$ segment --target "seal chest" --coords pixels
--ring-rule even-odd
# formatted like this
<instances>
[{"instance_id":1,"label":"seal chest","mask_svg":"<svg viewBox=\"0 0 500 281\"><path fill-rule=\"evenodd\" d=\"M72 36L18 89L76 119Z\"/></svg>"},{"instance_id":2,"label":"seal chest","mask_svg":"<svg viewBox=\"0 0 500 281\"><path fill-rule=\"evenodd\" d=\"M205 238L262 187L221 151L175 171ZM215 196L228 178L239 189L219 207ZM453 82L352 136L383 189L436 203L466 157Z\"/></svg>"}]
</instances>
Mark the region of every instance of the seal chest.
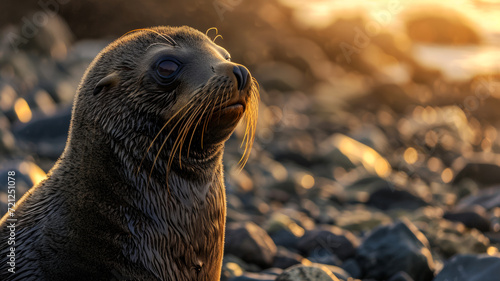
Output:
<instances>
[{"instance_id":1,"label":"seal chest","mask_svg":"<svg viewBox=\"0 0 500 281\"><path fill-rule=\"evenodd\" d=\"M222 156L225 142L242 118L246 121L245 152L241 162L246 162L254 137L259 96L257 83L245 67L230 61L229 53L213 42L205 35L189 27L156 27L132 31L112 43L99 54L86 71L75 98L69 135L65 150L44 181L31 189L18 203L16 214L19 219L16 228L16 274L11 274L4 270L0 272L0 280L108 280L115 279L138 280L219 280L222 262L226 208L225 190L223 180ZM9 234L5 215L0 222L0 237L5 240ZM6 266L7 249L2 249L1 256L2 267Z\"/></svg>"}]
</instances>

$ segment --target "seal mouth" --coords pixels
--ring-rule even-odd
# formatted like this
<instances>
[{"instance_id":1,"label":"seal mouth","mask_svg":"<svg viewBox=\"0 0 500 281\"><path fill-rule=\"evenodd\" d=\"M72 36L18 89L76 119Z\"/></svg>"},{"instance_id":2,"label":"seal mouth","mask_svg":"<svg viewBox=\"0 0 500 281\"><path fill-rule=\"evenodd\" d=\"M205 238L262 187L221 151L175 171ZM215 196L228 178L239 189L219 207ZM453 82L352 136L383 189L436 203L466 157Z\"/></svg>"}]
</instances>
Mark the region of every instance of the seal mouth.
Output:
<instances>
[{"instance_id":1,"label":"seal mouth","mask_svg":"<svg viewBox=\"0 0 500 281\"><path fill-rule=\"evenodd\" d=\"M226 112L230 112L239 111L244 112L246 109L246 101L243 99L241 99L236 101L232 101L226 102L227 103L221 105L221 106L216 110L224 113Z\"/></svg>"}]
</instances>

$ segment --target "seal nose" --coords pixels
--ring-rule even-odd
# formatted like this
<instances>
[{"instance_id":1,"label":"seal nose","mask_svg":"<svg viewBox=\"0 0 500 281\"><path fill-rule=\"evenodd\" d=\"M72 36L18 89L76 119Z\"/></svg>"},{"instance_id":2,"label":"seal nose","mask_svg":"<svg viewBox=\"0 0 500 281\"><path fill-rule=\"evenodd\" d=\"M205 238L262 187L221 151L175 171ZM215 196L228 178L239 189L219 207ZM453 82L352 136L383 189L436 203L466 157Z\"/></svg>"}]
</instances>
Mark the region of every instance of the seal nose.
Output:
<instances>
[{"instance_id":1,"label":"seal nose","mask_svg":"<svg viewBox=\"0 0 500 281\"><path fill-rule=\"evenodd\" d=\"M238 90L243 90L247 84L247 83L249 79L249 72L246 67L245 67L241 65L237 65L233 66L233 72L236 77L238 85Z\"/></svg>"}]
</instances>

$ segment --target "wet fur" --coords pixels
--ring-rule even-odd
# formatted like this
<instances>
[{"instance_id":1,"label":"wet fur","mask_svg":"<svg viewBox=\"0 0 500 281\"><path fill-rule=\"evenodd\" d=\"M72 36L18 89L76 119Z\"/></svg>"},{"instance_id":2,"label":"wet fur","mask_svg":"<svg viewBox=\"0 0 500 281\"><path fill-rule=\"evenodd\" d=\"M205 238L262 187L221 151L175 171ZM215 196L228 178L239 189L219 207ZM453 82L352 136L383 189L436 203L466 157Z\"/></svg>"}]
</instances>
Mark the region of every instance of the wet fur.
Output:
<instances>
[{"instance_id":1,"label":"wet fur","mask_svg":"<svg viewBox=\"0 0 500 281\"><path fill-rule=\"evenodd\" d=\"M222 156L225 141L231 132L219 141L209 141L220 137L212 125L205 123L218 113L212 110L221 105L227 96L224 91L232 87L235 80L223 75L216 75L195 89L189 100L189 106L179 107L178 100L183 90L179 87L168 93L159 92L140 66L142 57L146 55L149 49L162 44L187 46L197 46L209 39L204 34L187 27L178 28L160 27L147 30L138 30L122 37L103 50L89 67L78 90L74 105L69 137L65 150L44 181L31 189L18 203L16 211L16 274L7 273L7 240L9 233L5 216L0 223L0 242L5 243L0 252L0 280L192 280L219 281L222 264L226 203L223 179ZM246 148L248 154L255 131L258 95L257 83L253 81L248 94ZM96 97L92 94L97 83L112 72L119 73L117 86L105 87Z\"/></svg>"}]
</instances>

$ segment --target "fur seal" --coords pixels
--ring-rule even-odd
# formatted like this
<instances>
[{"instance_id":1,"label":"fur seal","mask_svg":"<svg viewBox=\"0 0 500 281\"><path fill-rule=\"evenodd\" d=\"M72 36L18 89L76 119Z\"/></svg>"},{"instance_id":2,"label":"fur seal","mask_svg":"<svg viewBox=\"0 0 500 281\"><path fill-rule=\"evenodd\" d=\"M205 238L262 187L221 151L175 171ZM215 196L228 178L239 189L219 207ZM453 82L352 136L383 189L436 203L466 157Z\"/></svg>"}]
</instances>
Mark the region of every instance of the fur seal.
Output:
<instances>
[{"instance_id":1,"label":"fur seal","mask_svg":"<svg viewBox=\"0 0 500 281\"><path fill-rule=\"evenodd\" d=\"M128 33L106 47L88 67L76 94L67 144L64 151L44 181L30 189L15 206L15 245L7 246L10 231L7 213L0 222L1 262L0 280L122 280L219 281L223 252L226 207L222 160L224 144L242 118L246 120L245 151L242 162L246 160L254 138L259 96L257 83L245 67L230 61L229 53L197 30L187 27L153 27ZM11 248L15 248L15 273L8 272Z\"/></svg>"}]
</instances>

